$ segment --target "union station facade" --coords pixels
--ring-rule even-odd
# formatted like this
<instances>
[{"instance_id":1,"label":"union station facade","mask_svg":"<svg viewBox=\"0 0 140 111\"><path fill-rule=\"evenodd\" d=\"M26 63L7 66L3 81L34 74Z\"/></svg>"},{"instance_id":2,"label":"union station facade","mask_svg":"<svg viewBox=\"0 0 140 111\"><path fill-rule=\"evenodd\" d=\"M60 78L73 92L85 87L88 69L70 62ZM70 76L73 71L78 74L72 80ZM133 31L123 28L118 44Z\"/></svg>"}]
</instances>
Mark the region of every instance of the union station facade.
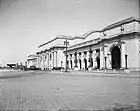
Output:
<instances>
[{"instance_id":1,"label":"union station facade","mask_svg":"<svg viewBox=\"0 0 140 111\"><path fill-rule=\"evenodd\" d=\"M90 40L86 40L86 39L79 43L73 44L75 45L70 45L67 49L67 67L66 64L66 46L64 45L54 45L49 48L44 49L36 53L36 55L38 55L37 63L37 67L39 67L43 69L51 69L54 67L66 67L70 70L83 70L104 69L125 69L127 68L131 70L140 71L140 21L138 18L130 17L130 18L120 21L110 25L97 32L99 36L95 38L91 38ZM63 40L60 41L64 42ZM68 41L71 42L73 41Z\"/></svg>"}]
</instances>

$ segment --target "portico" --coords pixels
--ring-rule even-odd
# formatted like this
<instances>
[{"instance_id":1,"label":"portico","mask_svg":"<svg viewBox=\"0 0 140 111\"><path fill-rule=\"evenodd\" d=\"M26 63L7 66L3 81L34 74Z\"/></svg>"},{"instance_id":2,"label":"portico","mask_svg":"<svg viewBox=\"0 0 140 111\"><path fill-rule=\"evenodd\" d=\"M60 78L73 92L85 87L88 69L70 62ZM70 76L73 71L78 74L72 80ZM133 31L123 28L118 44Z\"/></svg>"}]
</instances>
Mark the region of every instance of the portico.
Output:
<instances>
[{"instance_id":1,"label":"portico","mask_svg":"<svg viewBox=\"0 0 140 111\"><path fill-rule=\"evenodd\" d=\"M43 50L45 51L38 52L35 54L42 56L39 58L38 59L39 64L38 67L44 70L47 70L45 69L49 70L53 69L55 67L64 67L63 61L64 63L64 56L63 58L64 55L62 51L64 50L65 46L59 45L51 47L48 49Z\"/></svg>"},{"instance_id":2,"label":"portico","mask_svg":"<svg viewBox=\"0 0 140 111\"><path fill-rule=\"evenodd\" d=\"M140 22L139 19L133 18L129 18L106 27L100 32L100 36L95 39L84 42L71 46L68 48L68 52L69 62L67 62L72 64L71 60L76 66L77 66L79 70L83 70L100 69L124 69L128 68L131 70L140 70L140 66L138 62L139 60L140 62L140 51L139 53L140 48L138 47L140 43L140 25L139 27ZM74 69L74 64L73 66L69 69ZM75 53L76 53L76 56L75 57ZM78 56L78 59L77 61L77 57Z\"/></svg>"}]
</instances>

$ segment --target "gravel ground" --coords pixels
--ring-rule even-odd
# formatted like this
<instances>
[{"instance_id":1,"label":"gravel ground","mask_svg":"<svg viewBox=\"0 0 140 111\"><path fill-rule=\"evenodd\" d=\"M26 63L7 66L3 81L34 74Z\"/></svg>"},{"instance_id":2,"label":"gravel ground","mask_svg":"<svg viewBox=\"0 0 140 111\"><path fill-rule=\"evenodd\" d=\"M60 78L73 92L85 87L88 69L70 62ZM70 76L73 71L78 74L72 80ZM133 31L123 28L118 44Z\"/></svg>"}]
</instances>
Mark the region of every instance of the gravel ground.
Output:
<instances>
[{"instance_id":1,"label":"gravel ground","mask_svg":"<svg viewBox=\"0 0 140 111\"><path fill-rule=\"evenodd\" d=\"M129 110L133 111L138 110L138 106L140 106L139 92L140 86L139 87L140 80L139 76L113 76L106 76L101 73L96 73L91 75L87 72L80 75L75 72L71 73L61 73L38 71L34 72L34 71L21 72L23 71L11 71L9 72L1 72L0 81L0 111L7 111L16 110L20 111L39 110L43 111L48 110L57 110L61 111L66 110L72 111L73 110L77 110L81 111L88 110L92 111L93 110L108 110L112 111L115 110L121 111L125 110L125 111Z\"/></svg>"}]
</instances>

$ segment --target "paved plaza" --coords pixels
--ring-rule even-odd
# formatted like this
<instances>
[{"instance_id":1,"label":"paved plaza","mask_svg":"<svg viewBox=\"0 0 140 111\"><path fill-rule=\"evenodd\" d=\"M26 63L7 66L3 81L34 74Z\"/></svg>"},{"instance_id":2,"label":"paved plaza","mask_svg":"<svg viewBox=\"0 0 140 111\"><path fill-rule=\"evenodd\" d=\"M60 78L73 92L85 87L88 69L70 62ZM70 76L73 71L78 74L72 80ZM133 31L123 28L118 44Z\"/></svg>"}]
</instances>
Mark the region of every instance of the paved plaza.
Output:
<instances>
[{"instance_id":1,"label":"paved plaza","mask_svg":"<svg viewBox=\"0 0 140 111\"><path fill-rule=\"evenodd\" d=\"M1 71L0 74L0 111L9 111L13 110L24 111L35 110L39 111L41 110L45 111L46 110L60 110L58 111L65 110L78 110L80 111L98 109L106 109L114 107L116 105L127 105L131 106L132 105L137 107L139 103L139 91L140 87L139 84L140 79L138 74L133 75L131 74L119 74L111 73L107 74L99 72L98 73L94 72L95 73L83 72L64 72L58 71L60 72L50 71L52 72L44 71Z\"/></svg>"}]
</instances>

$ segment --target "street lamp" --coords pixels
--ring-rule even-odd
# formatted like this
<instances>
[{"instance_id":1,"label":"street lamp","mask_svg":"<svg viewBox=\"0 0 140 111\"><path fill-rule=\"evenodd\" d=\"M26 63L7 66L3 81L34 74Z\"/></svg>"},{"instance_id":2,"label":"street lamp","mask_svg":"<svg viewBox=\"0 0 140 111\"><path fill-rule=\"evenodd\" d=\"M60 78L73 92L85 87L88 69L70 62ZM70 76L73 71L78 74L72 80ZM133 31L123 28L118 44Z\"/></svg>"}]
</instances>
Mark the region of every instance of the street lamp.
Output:
<instances>
[{"instance_id":1,"label":"street lamp","mask_svg":"<svg viewBox=\"0 0 140 111\"><path fill-rule=\"evenodd\" d=\"M128 56L129 55L125 54L125 65L126 67L125 68L127 69L127 62Z\"/></svg>"},{"instance_id":2,"label":"street lamp","mask_svg":"<svg viewBox=\"0 0 140 111\"><path fill-rule=\"evenodd\" d=\"M77 68L78 67L77 64L78 60L77 59L77 51L76 50L74 54L75 58L75 61L74 59L75 66L73 67Z\"/></svg>"},{"instance_id":3,"label":"street lamp","mask_svg":"<svg viewBox=\"0 0 140 111\"><path fill-rule=\"evenodd\" d=\"M68 66L67 59L67 45L69 45L69 43L67 39L66 40L65 42L64 40L64 45L66 45L66 52L65 50L66 56L66 67L65 71L67 72L68 71L67 68L68 70L67 64Z\"/></svg>"}]
</instances>

